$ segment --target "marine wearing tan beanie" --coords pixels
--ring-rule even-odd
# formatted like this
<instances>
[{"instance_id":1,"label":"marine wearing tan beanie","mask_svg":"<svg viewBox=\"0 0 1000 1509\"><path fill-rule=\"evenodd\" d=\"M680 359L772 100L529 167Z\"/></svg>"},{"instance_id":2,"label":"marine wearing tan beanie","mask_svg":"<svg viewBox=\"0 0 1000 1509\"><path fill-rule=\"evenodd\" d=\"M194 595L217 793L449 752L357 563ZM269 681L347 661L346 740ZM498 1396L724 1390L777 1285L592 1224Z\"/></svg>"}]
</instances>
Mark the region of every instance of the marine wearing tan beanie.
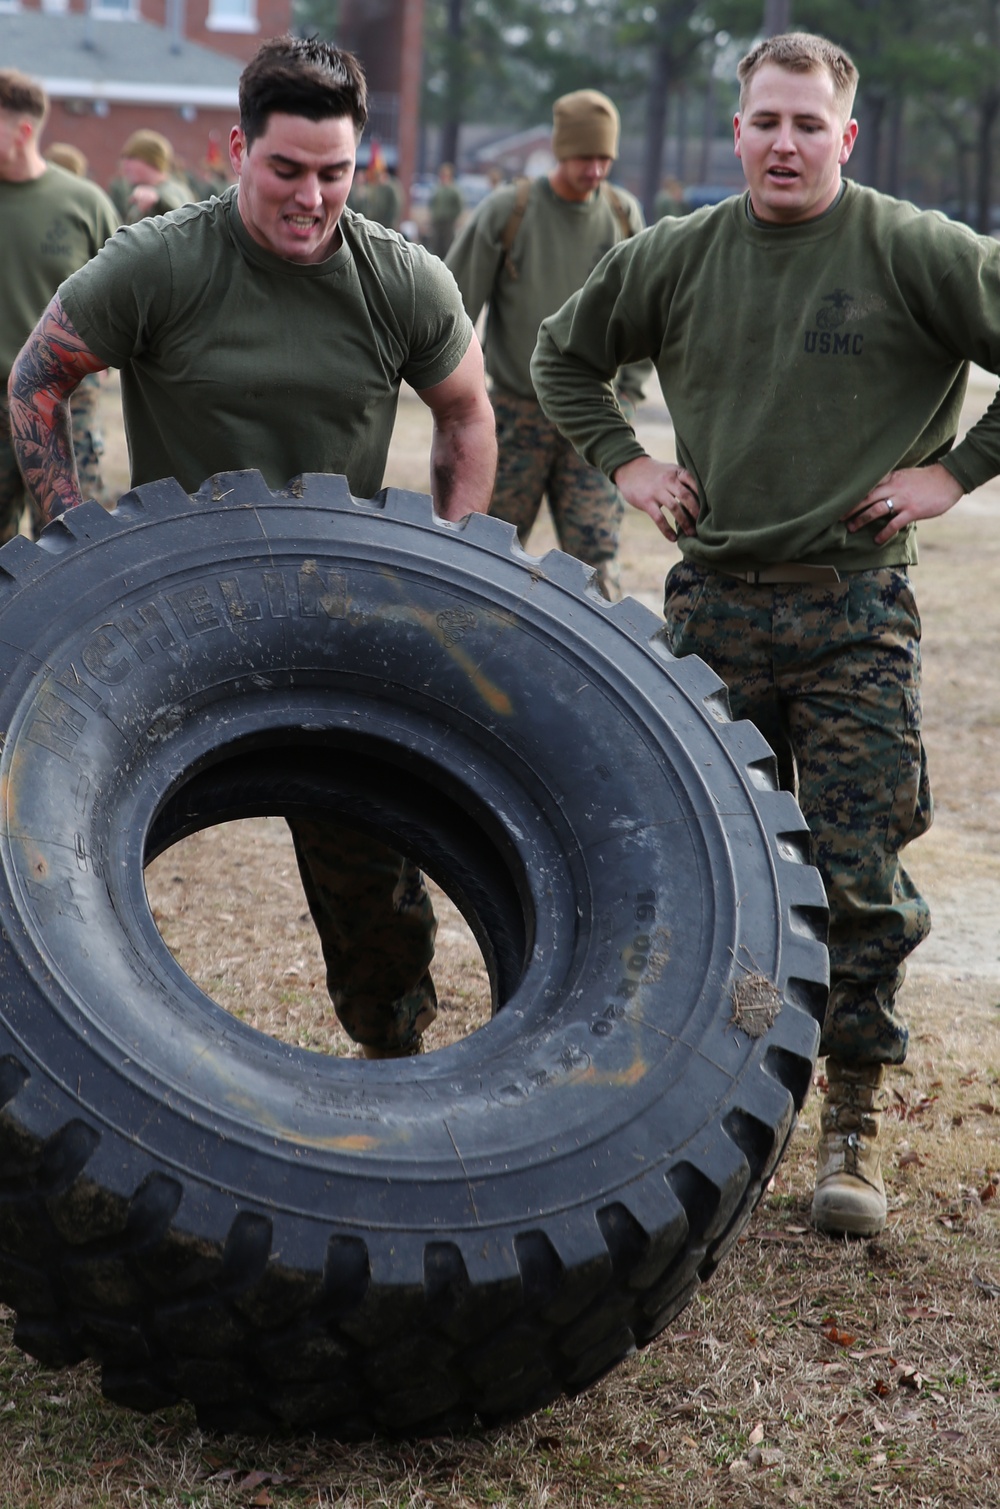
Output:
<instances>
[{"instance_id":1,"label":"marine wearing tan beanie","mask_svg":"<svg viewBox=\"0 0 1000 1509\"><path fill-rule=\"evenodd\" d=\"M140 129L135 131L128 137L121 150L120 157L140 160L158 172L167 173L171 171L173 160L173 152L170 142L158 132L150 129Z\"/></svg>"},{"instance_id":2,"label":"marine wearing tan beanie","mask_svg":"<svg viewBox=\"0 0 1000 1509\"><path fill-rule=\"evenodd\" d=\"M603 94L594 90L580 90L563 96L556 101L553 107L552 151L558 161L579 157L602 157L617 158L620 124L619 114L613 102Z\"/></svg>"}]
</instances>

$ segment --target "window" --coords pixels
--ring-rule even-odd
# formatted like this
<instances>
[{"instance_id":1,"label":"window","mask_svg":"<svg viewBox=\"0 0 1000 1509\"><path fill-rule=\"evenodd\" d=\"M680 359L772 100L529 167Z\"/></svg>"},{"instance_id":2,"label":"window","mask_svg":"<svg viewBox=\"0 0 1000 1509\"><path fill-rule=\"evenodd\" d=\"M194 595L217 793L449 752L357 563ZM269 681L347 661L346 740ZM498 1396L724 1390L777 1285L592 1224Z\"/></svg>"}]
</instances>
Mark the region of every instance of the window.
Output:
<instances>
[{"instance_id":1,"label":"window","mask_svg":"<svg viewBox=\"0 0 1000 1509\"><path fill-rule=\"evenodd\" d=\"M112 19L135 20L138 14L136 0L92 0L92 14L102 20Z\"/></svg>"},{"instance_id":2,"label":"window","mask_svg":"<svg viewBox=\"0 0 1000 1509\"><path fill-rule=\"evenodd\" d=\"M256 0L210 0L209 13L206 22L207 30L254 33L260 29L256 14Z\"/></svg>"}]
</instances>

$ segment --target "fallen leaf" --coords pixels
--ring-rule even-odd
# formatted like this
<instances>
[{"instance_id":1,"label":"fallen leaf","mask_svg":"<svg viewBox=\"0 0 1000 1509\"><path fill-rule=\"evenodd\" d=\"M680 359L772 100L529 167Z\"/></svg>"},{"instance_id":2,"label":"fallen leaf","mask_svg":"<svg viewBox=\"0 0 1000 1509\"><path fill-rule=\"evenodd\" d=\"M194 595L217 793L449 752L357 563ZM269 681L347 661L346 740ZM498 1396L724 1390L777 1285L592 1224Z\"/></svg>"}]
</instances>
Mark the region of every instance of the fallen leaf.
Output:
<instances>
[{"instance_id":1,"label":"fallen leaf","mask_svg":"<svg viewBox=\"0 0 1000 1509\"><path fill-rule=\"evenodd\" d=\"M764 1438L764 1427L762 1423L758 1423L749 1434L748 1441L751 1446L759 1445Z\"/></svg>"},{"instance_id":2,"label":"fallen leaf","mask_svg":"<svg viewBox=\"0 0 1000 1509\"><path fill-rule=\"evenodd\" d=\"M979 1198L982 1203L987 1203L996 1197L998 1193L998 1185L992 1178L979 1192Z\"/></svg>"},{"instance_id":3,"label":"fallen leaf","mask_svg":"<svg viewBox=\"0 0 1000 1509\"><path fill-rule=\"evenodd\" d=\"M822 1325L822 1333L826 1340L839 1347L846 1348L854 1346L858 1339L856 1335L839 1329L834 1321L831 1319Z\"/></svg>"},{"instance_id":4,"label":"fallen leaf","mask_svg":"<svg viewBox=\"0 0 1000 1509\"><path fill-rule=\"evenodd\" d=\"M995 1115L997 1109L995 1105L989 1102L976 1102L975 1109L987 1115Z\"/></svg>"},{"instance_id":5,"label":"fallen leaf","mask_svg":"<svg viewBox=\"0 0 1000 1509\"><path fill-rule=\"evenodd\" d=\"M897 1385L918 1392L923 1386L925 1378L916 1368L903 1363L896 1363L890 1371Z\"/></svg>"},{"instance_id":6,"label":"fallen leaf","mask_svg":"<svg viewBox=\"0 0 1000 1509\"><path fill-rule=\"evenodd\" d=\"M916 1151L911 1150L902 1154L898 1161L898 1166L902 1169L911 1167L922 1168L924 1165L924 1161Z\"/></svg>"}]
</instances>

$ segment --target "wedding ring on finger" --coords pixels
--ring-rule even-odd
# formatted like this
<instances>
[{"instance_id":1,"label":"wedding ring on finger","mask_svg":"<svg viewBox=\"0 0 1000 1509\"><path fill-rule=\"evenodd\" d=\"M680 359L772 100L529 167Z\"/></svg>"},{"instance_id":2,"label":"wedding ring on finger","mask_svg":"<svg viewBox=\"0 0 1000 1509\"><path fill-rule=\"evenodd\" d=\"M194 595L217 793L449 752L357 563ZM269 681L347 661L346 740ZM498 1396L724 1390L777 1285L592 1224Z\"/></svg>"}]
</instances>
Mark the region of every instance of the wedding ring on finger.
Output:
<instances>
[{"instance_id":1,"label":"wedding ring on finger","mask_svg":"<svg viewBox=\"0 0 1000 1509\"><path fill-rule=\"evenodd\" d=\"M892 517L895 511L894 501L891 497L884 500L886 504L886 517Z\"/></svg>"}]
</instances>

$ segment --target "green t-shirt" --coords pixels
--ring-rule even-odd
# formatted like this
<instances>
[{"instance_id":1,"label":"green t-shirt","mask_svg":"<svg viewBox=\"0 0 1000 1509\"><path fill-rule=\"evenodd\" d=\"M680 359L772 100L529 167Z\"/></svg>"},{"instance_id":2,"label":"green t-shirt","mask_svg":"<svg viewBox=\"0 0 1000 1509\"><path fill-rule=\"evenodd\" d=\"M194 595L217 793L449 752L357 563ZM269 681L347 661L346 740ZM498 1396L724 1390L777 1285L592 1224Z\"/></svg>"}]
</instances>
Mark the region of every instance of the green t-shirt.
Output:
<instances>
[{"instance_id":1,"label":"green t-shirt","mask_svg":"<svg viewBox=\"0 0 1000 1509\"><path fill-rule=\"evenodd\" d=\"M1000 373L1000 246L934 214L847 182L840 200L822 216L797 226L774 227L751 218L746 195L684 218L660 222L610 255L584 289L543 325L531 370L542 406L587 459L611 476L620 465L645 453L631 429L608 401L608 380L619 362L652 356L675 428L678 458L698 479L702 507L695 538L681 538L684 555L703 564L741 570L789 560L861 570L916 560L915 530L903 529L884 547L875 546L871 527L850 535L840 519L892 470L942 460L968 491L1000 471L1000 399L953 451L970 361Z\"/></svg>"},{"instance_id":2,"label":"green t-shirt","mask_svg":"<svg viewBox=\"0 0 1000 1509\"><path fill-rule=\"evenodd\" d=\"M129 198L132 187L131 183L121 175L114 175L107 186L107 192L119 215L120 219L123 223L129 208Z\"/></svg>"},{"instance_id":3,"label":"green t-shirt","mask_svg":"<svg viewBox=\"0 0 1000 1509\"><path fill-rule=\"evenodd\" d=\"M685 207L683 201L677 196L667 191L660 191L655 197L653 209L653 216L655 221L665 218L680 216L684 214Z\"/></svg>"},{"instance_id":4,"label":"green t-shirt","mask_svg":"<svg viewBox=\"0 0 1000 1509\"><path fill-rule=\"evenodd\" d=\"M464 206L464 200L461 190L453 183L438 183L430 199L429 211L432 221L442 224L453 223L462 213Z\"/></svg>"},{"instance_id":5,"label":"green t-shirt","mask_svg":"<svg viewBox=\"0 0 1000 1509\"><path fill-rule=\"evenodd\" d=\"M175 178L166 178L156 186L158 197L154 204L147 210L143 210L130 200L124 218L127 224L133 224L144 217L166 214L192 201L195 196L188 185Z\"/></svg>"},{"instance_id":6,"label":"green t-shirt","mask_svg":"<svg viewBox=\"0 0 1000 1509\"><path fill-rule=\"evenodd\" d=\"M0 181L0 373L5 383L15 358L62 281L94 256L119 225L119 217L105 193L93 183L52 164L37 178L19 183Z\"/></svg>"},{"instance_id":7,"label":"green t-shirt","mask_svg":"<svg viewBox=\"0 0 1000 1509\"><path fill-rule=\"evenodd\" d=\"M454 372L473 336L450 274L435 257L347 210L341 219L342 245L328 260L317 264L292 263L266 251L250 237L239 218L236 187L221 196L127 228L90 265L59 290L66 312L88 347L109 365L122 368L122 395L134 484L174 475L189 492L217 471L258 467L273 488L304 472L346 473L355 496L370 497L381 484L402 379L418 390L434 386Z\"/></svg>"},{"instance_id":8,"label":"green t-shirt","mask_svg":"<svg viewBox=\"0 0 1000 1509\"><path fill-rule=\"evenodd\" d=\"M488 303L485 345L486 368L498 388L527 399L535 397L529 366L540 323L581 287L606 252L623 239L623 227L604 193L596 193L580 204L559 198L545 177L534 180L511 251L516 277L507 265L502 242L517 201L517 184L501 186L480 203L452 246L446 260L457 281L468 314L474 322ZM642 211L633 197L615 185L614 192L627 211L628 222L635 233L643 227Z\"/></svg>"},{"instance_id":9,"label":"green t-shirt","mask_svg":"<svg viewBox=\"0 0 1000 1509\"><path fill-rule=\"evenodd\" d=\"M392 229L399 229L402 207L402 195L398 184L389 177L376 183L367 185L365 191L361 206L366 217L382 225Z\"/></svg>"}]
</instances>

